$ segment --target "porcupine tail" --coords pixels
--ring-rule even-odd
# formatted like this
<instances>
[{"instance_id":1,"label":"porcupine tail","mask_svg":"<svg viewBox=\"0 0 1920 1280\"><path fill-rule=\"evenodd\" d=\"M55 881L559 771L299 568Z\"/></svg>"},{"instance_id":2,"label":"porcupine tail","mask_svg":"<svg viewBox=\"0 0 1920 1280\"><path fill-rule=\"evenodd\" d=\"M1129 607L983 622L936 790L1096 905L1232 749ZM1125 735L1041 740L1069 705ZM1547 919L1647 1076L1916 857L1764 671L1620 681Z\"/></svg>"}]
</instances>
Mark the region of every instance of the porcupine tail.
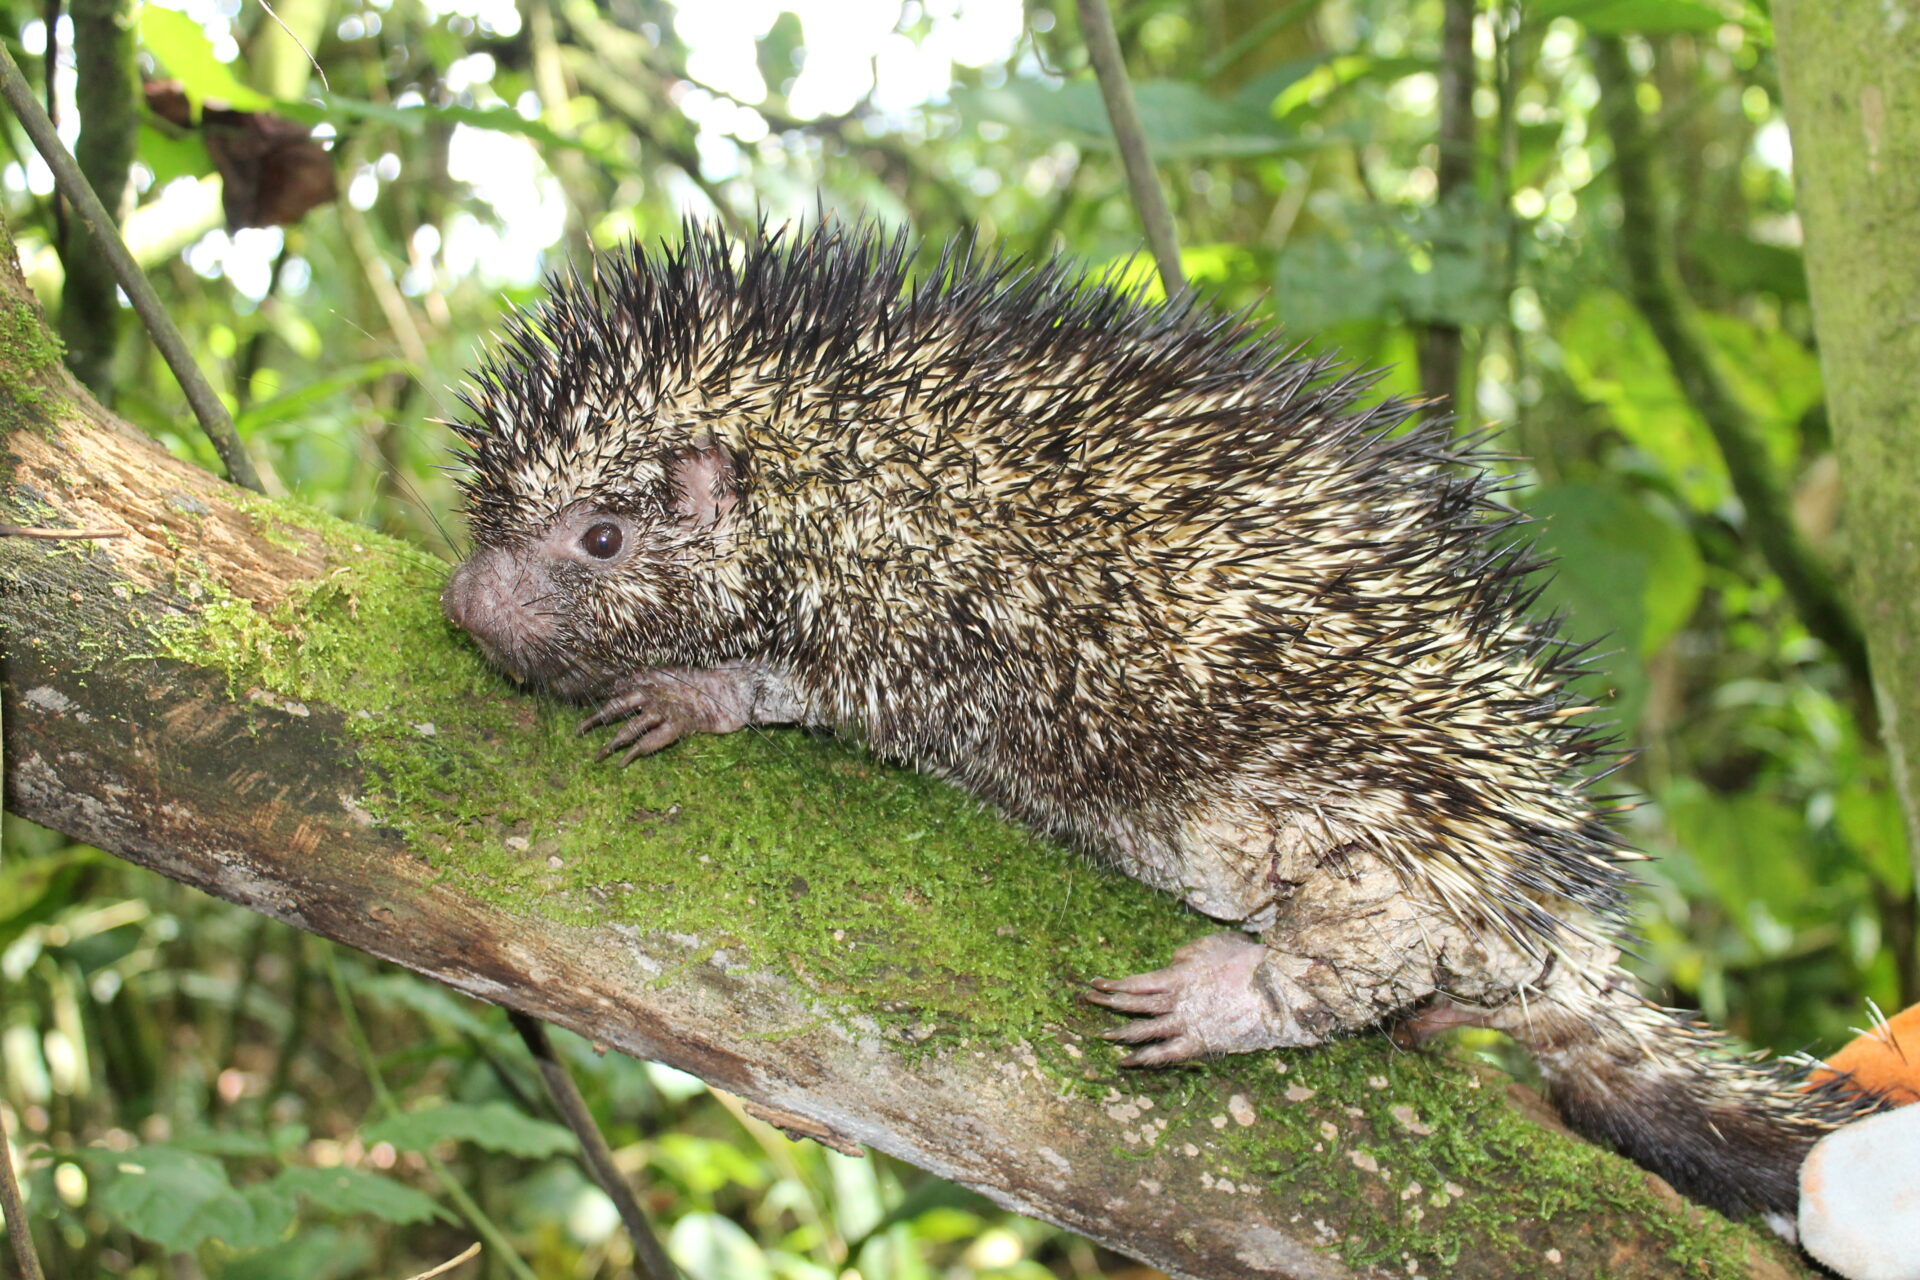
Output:
<instances>
[{"instance_id":1,"label":"porcupine tail","mask_svg":"<svg viewBox=\"0 0 1920 1280\"><path fill-rule=\"evenodd\" d=\"M1828 1132L1883 1107L1878 1097L1851 1089L1843 1078L1809 1084L1803 1063L1742 1051L1730 1038L1689 1014L1660 1007L1636 993L1631 975L1612 967L1601 974L1565 974L1539 998L1514 1002L1488 1022L1526 1044L1540 1067L1555 1107L1569 1126L1588 1138L1609 1145L1668 1181L1680 1192L1736 1218L1761 1211L1782 1234L1790 1235L1799 1197L1798 1172L1811 1146Z\"/></svg>"}]
</instances>

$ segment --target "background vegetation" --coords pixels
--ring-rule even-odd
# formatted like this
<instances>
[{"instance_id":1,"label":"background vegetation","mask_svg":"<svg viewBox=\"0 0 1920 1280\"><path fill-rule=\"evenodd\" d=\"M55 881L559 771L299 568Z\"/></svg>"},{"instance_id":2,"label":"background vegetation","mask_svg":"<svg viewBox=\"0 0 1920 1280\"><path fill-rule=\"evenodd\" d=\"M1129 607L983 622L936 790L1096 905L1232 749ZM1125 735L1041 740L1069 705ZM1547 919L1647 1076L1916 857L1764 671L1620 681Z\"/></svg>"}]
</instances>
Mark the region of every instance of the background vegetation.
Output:
<instances>
[{"instance_id":1,"label":"background vegetation","mask_svg":"<svg viewBox=\"0 0 1920 1280\"><path fill-rule=\"evenodd\" d=\"M1562 561L1546 598L1602 644L1590 681L1639 753L1622 775L1634 840L1651 852L1638 963L1653 986L1774 1050L1831 1050L1866 1014L1920 997L1914 880L1845 602L1847 563L1765 5L1747 0L1136 0L1115 17L1192 280L1315 349L1383 368L1382 392L1454 397L1462 422L1496 424L1518 491ZM829 214L908 224L927 246L966 234L999 251L1124 265L1142 243L1071 3L830 3L519 0L196 0L183 12L120 0L0 8L0 35L48 94L97 187L120 200L127 235L275 483L312 504L458 554L439 418L505 305L534 297L541 272L604 245L674 236L688 214L736 224ZM429 1168L440 1161L511 1241L457 1275L632 1275L632 1249L610 1204L581 1170L504 1015L8 819L0 864L0 1104L54 1276L404 1276L457 1254L473 1236ZM858 1161L784 1139L693 1080L562 1040L591 1106L685 1271L697 1277L1125 1276L1139 1269L881 1158ZM9 121L0 196L29 272L90 386L173 449L216 466L181 399ZM170 1194L149 1200L118 1170L131 1161L166 1173ZM340 198L311 205L328 173Z\"/></svg>"}]
</instances>

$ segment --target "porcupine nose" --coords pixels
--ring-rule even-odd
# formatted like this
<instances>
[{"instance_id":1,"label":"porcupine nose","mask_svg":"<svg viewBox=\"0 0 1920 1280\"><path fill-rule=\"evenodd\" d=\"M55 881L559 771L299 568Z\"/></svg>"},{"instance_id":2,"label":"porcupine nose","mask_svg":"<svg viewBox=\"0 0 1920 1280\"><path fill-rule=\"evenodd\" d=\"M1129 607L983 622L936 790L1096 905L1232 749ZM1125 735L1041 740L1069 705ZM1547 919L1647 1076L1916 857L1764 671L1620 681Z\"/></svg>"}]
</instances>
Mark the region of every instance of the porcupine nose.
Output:
<instances>
[{"instance_id":1,"label":"porcupine nose","mask_svg":"<svg viewBox=\"0 0 1920 1280\"><path fill-rule=\"evenodd\" d=\"M494 595L489 579L498 575L491 572L494 552L482 550L454 568L441 594L442 611L456 625L470 633L475 630L475 623L483 613L489 612L490 598Z\"/></svg>"},{"instance_id":2,"label":"porcupine nose","mask_svg":"<svg viewBox=\"0 0 1920 1280\"><path fill-rule=\"evenodd\" d=\"M517 679L525 679L523 656L529 643L538 639L545 629L545 616L527 606L526 600L541 593L532 590L524 569L511 554L498 548L481 548L454 570L440 596L444 613L456 625L469 633L493 662Z\"/></svg>"}]
</instances>

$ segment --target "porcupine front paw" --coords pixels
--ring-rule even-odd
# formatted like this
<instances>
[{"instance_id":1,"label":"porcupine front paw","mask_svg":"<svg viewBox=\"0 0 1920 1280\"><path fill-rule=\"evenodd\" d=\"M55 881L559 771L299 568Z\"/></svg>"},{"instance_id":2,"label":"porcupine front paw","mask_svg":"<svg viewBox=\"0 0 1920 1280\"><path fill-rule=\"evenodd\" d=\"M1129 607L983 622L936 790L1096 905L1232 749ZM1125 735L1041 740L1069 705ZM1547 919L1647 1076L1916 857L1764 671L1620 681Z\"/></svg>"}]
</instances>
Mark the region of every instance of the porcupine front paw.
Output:
<instances>
[{"instance_id":1,"label":"porcupine front paw","mask_svg":"<svg viewBox=\"0 0 1920 1280\"><path fill-rule=\"evenodd\" d=\"M1298 1023L1261 979L1260 967L1268 952L1267 946L1243 933L1223 931L1180 946L1167 968L1119 980L1095 980L1086 1000L1126 1013L1152 1015L1105 1033L1104 1038L1138 1046L1123 1059L1124 1066L1162 1066L1210 1056L1302 1043Z\"/></svg>"},{"instance_id":2,"label":"porcupine front paw","mask_svg":"<svg viewBox=\"0 0 1920 1280\"><path fill-rule=\"evenodd\" d=\"M612 696L578 726L579 733L624 720L596 757L603 760L625 748L619 762L624 766L643 754L651 754L693 732L728 733L750 723L751 689L736 669L657 668L634 673L621 679Z\"/></svg>"}]
</instances>

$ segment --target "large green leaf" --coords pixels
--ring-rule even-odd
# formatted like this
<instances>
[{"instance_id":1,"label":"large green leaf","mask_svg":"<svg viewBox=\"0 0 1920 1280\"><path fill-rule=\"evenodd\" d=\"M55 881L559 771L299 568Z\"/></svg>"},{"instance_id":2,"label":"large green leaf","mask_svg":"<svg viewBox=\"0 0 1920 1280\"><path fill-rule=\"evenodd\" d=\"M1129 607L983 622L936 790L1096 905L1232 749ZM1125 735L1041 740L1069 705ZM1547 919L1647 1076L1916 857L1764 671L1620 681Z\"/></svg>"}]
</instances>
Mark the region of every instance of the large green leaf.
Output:
<instances>
[{"instance_id":1,"label":"large green leaf","mask_svg":"<svg viewBox=\"0 0 1920 1280\"><path fill-rule=\"evenodd\" d=\"M179 80L189 99L197 106L210 99L240 111L265 111L274 107L274 100L245 84L235 73L233 66L218 60L202 26L185 13L151 4L140 5L137 18L140 40L170 75Z\"/></svg>"},{"instance_id":2,"label":"large green leaf","mask_svg":"<svg viewBox=\"0 0 1920 1280\"><path fill-rule=\"evenodd\" d=\"M396 1116L370 1126L363 1134L366 1143L388 1142L401 1150L424 1151L445 1140L466 1141L487 1150L531 1158L550 1156L573 1148L574 1136L564 1127L526 1116L503 1102L474 1105L453 1103Z\"/></svg>"},{"instance_id":3,"label":"large green leaf","mask_svg":"<svg viewBox=\"0 0 1920 1280\"><path fill-rule=\"evenodd\" d=\"M1788 302L1806 302L1809 296L1803 256L1797 249L1757 241L1746 234L1713 227L1699 227L1687 237L1688 258L1723 288L1736 293L1769 292Z\"/></svg>"},{"instance_id":4,"label":"large green leaf","mask_svg":"<svg viewBox=\"0 0 1920 1280\"><path fill-rule=\"evenodd\" d=\"M1902 893L1911 883L1913 868L1909 858L1905 821L1898 795L1884 777L1853 777L1835 793L1834 819L1842 835L1885 888ZM1884 773L1884 768L1875 767L1873 772Z\"/></svg>"},{"instance_id":5,"label":"large green leaf","mask_svg":"<svg viewBox=\"0 0 1920 1280\"><path fill-rule=\"evenodd\" d=\"M345 1231L325 1224L313 1226L303 1225L294 1238L272 1248L228 1262L218 1273L218 1280L345 1280L373 1275L373 1247L365 1233Z\"/></svg>"},{"instance_id":6,"label":"large green leaf","mask_svg":"<svg viewBox=\"0 0 1920 1280\"><path fill-rule=\"evenodd\" d=\"M1729 796L1713 794L1697 779L1690 776L1678 779L1660 794L1661 807L1678 843L1715 896L1751 941L1764 952L1777 953L1791 938L1780 925L1828 916L1811 872L1816 863L1804 814L1771 795L1756 791Z\"/></svg>"},{"instance_id":7,"label":"large green leaf","mask_svg":"<svg viewBox=\"0 0 1920 1280\"><path fill-rule=\"evenodd\" d=\"M277 1243L294 1219L293 1197L269 1183L236 1190L219 1161L209 1156L162 1145L148 1145L114 1158L111 1178L101 1196L100 1207L129 1230L173 1253L190 1251L212 1239L236 1250L259 1249Z\"/></svg>"},{"instance_id":8,"label":"large green leaf","mask_svg":"<svg viewBox=\"0 0 1920 1280\"><path fill-rule=\"evenodd\" d=\"M432 1198L387 1176L351 1168L327 1168L291 1167L280 1170L270 1184L289 1196L298 1196L319 1211L342 1216L364 1215L403 1225L435 1219L454 1221Z\"/></svg>"},{"instance_id":9,"label":"large green leaf","mask_svg":"<svg viewBox=\"0 0 1920 1280\"><path fill-rule=\"evenodd\" d=\"M1275 309L1289 327L1301 332L1325 330L1354 321L1375 320L1472 326L1495 322L1504 314L1505 300L1493 269L1505 236L1505 214L1486 206L1468 189L1436 207L1413 211L1389 210L1357 215L1340 233L1299 236L1279 255L1274 276Z\"/></svg>"},{"instance_id":10,"label":"large green leaf","mask_svg":"<svg viewBox=\"0 0 1920 1280\"><path fill-rule=\"evenodd\" d=\"M236 428L244 435L264 425L298 417L337 393L394 373L418 374L409 363L401 360L383 359L355 364L290 389L254 405L235 417Z\"/></svg>"},{"instance_id":11,"label":"large green leaf","mask_svg":"<svg viewBox=\"0 0 1920 1280\"><path fill-rule=\"evenodd\" d=\"M1648 690L1644 663L1692 614L1704 584L1704 568L1692 536L1671 517L1618 489L1592 484L1572 484L1544 488L1528 496L1525 509L1538 520L1539 546L1556 557L1553 577L1542 594L1546 606L1565 611L1567 635L1577 640L1599 642L1596 670L1584 679L1593 694L1607 697L1628 737L1642 710Z\"/></svg>"},{"instance_id":12,"label":"large green leaf","mask_svg":"<svg viewBox=\"0 0 1920 1280\"><path fill-rule=\"evenodd\" d=\"M1701 315L1701 326L1716 347L1717 367L1749 415L1776 473L1786 473L1797 463L1798 426L1803 416L1823 399L1824 391L1818 359L1807 347L1777 327L1760 325L1745 317L1709 311Z\"/></svg>"},{"instance_id":13,"label":"large green leaf","mask_svg":"<svg viewBox=\"0 0 1920 1280\"><path fill-rule=\"evenodd\" d=\"M1190 82L1149 80L1134 86L1143 129L1151 152L1161 159L1191 159L1281 154L1330 144L1327 137L1305 139L1295 130L1275 120L1262 100L1216 98ZM954 90L952 103L968 123L993 122L1017 129L1041 144L1065 140L1087 149L1110 149L1113 144L1109 122L1097 86L1085 80L1054 86L1017 78L997 87L967 87Z\"/></svg>"},{"instance_id":14,"label":"large green leaf","mask_svg":"<svg viewBox=\"0 0 1920 1280\"><path fill-rule=\"evenodd\" d=\"M1636 309L1624 296L1610 289L1589 290L1562 322L1556 333L1566 374L1583 397L1604 407L1616 428L1657 466L1669 484L1696 509L1711 510L1726 500L1732 491L1723 460L1709 432L1674 377L1663 350Z\"/></svg>"},{"instance_id":15,"label":"large green leaf","mask_svg":"<svg viewBox=\"0 0 1920 1280\"><path fill-rule=\"evenodd\" d=\"M1699 0L1528 0L1528 18L1570 17L1582 23L1589 31L1602 34L1667 34L1714 31L1730 22L1751 22L1754 16L1747 6L1710 3Z\"/></svg>"},{"instance_id":16,"label":"large green leaf","mask_svg":"<svg viewBox=\"0 0 1920 1280\"><path fill-rule=\"evenodd\" d=\"M1612 634L1643 658L1654 654L1691 616L1704 585L1705 571L1697 546L1687 530L1669 514L1618 489L1596 484L1570 484L1545 487L1530 495L1525 507L1539 522L1539 544L1558 558L1554 568L1558 583L1547 592L1569 606L1573 628L1583 636Z\"/></svg>"}]
</instances>

